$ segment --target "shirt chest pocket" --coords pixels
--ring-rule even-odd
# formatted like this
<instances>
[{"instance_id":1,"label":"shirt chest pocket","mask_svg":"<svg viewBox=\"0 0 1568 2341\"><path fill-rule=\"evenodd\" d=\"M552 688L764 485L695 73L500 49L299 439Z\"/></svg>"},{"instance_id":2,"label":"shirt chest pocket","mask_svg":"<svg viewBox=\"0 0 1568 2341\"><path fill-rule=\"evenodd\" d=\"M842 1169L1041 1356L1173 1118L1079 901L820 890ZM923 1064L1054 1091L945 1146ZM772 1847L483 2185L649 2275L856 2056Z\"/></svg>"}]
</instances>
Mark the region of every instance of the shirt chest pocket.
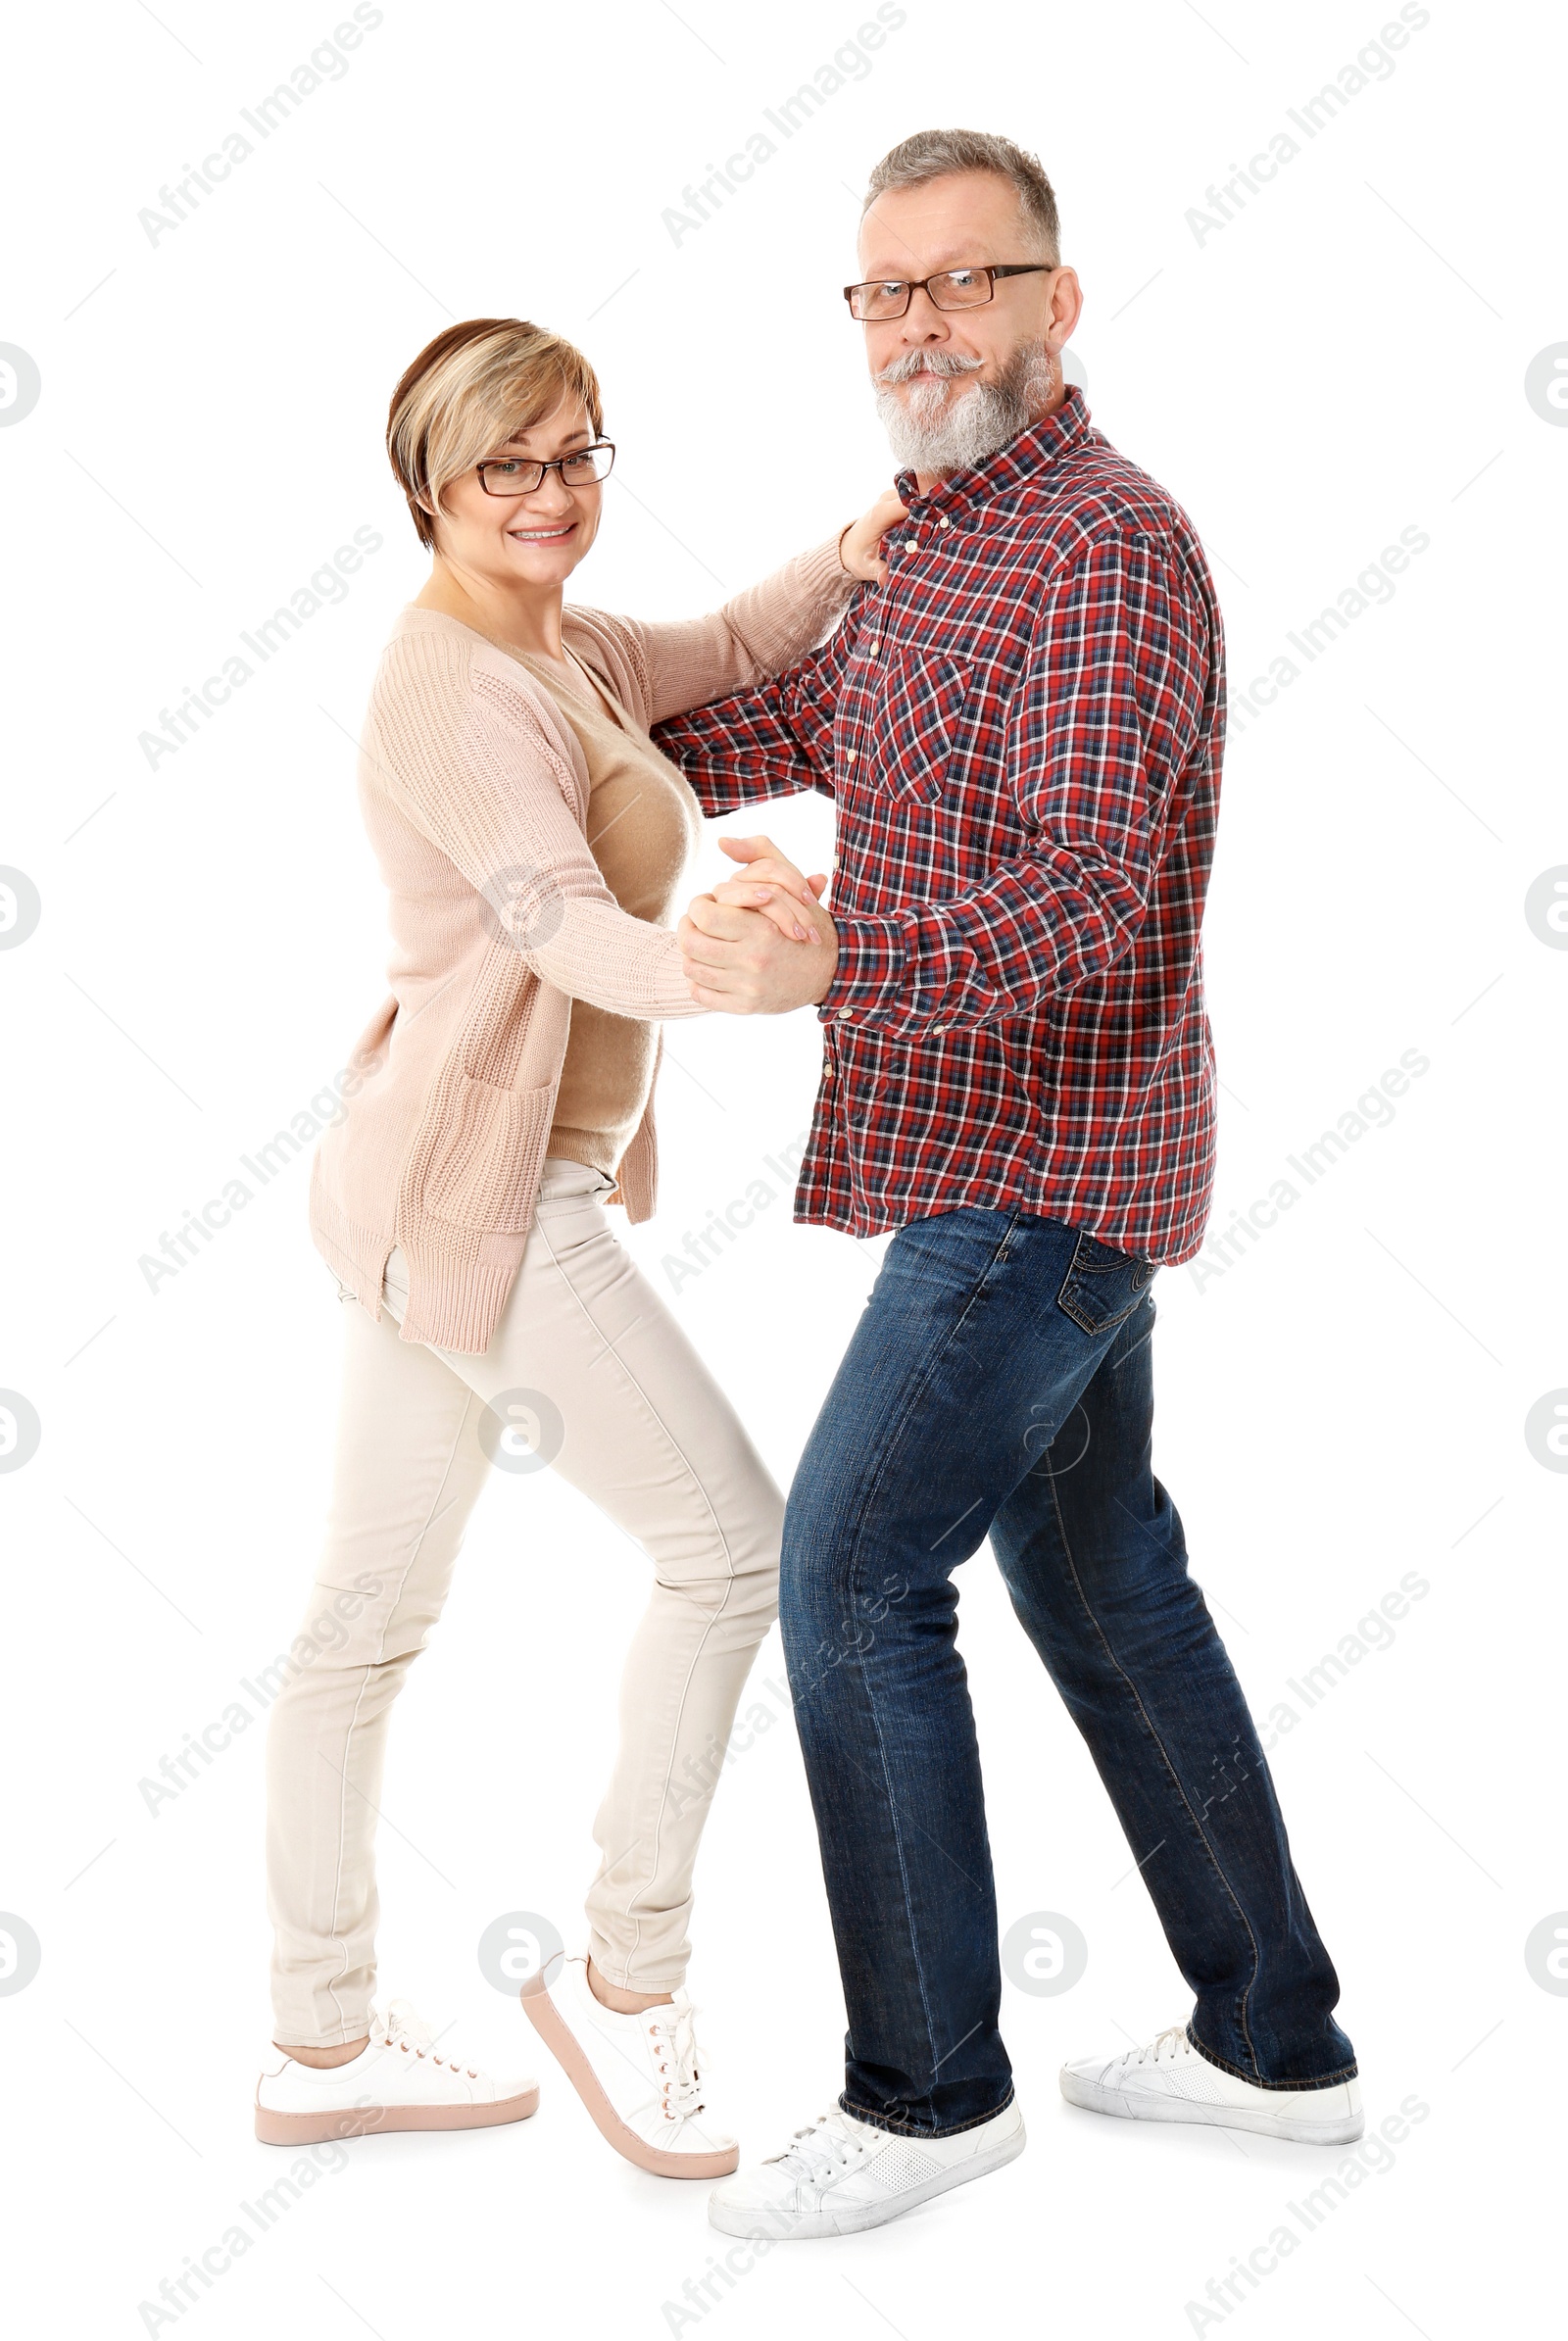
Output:
<instances>
[{"instance_id":1,"label":"shirt chest pocket","mask_svg":"<svg viewBox=\"0 0 1568 2341\"><path fill-rule=\"evenodd\" d=\"M872 694L867 711L867 762L877 787L895 799L932 804L941 797L970 699L973 681L973 661L950 654L912 650L897 652L888 663L884 691Z\"/></svg>"}]
</instances>

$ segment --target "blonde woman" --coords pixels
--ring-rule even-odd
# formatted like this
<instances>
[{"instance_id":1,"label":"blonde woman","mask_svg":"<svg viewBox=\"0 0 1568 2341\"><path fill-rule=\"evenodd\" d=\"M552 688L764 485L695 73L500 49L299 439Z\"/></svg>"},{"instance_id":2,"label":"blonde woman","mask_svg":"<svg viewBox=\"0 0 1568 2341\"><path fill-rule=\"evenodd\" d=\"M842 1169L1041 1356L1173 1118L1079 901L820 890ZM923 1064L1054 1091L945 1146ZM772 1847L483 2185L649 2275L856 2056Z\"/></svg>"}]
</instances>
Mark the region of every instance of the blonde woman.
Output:
<instances>
[{"instance_id":1,"label":"blonde woman","mask_svg":"<svg viewBox=\"0 0 1568 2341\"><path fill-rule=\"evenodd\" d=\"M272 1707L269 1751L269 1904L274 1926L274 2048L257 2088L257 2135L284 2145L392 2128L470 2128L521 2120L538 2100L531 2080L493 2077L436 2043L405 2002L375 2013L373 1844L383 1745L391 1704L442 1608L466 1519L495 1460L549 1463L644 1547L654 1590L624 1666L619 1743L595 1828L602 1860L587 1901L587 1951L531 1979L524 2005L612 2146L662 2175L711 2178L736 2167L737 2144L709 2115L684 1979L692 1872L710 1783L753 1657L774 1615L782 1499L726 1398L609 1228L607 1201L642 1220L655 1203L654 1090L662 1020L697 1013L667 918L701 821L689 784L648 740L651 723L789 667L824 637L859 579L879 577L878 538L900 509L894 497L707 619L648 625L563 604L564 587L596 538L611 462L597 377L574 347L531 323L487 318L452 327L416 358L392 399L387 445L432 574L396 625L373 686L359 773L363 811L390 897L390 994L357 1049L345 1116L323 1137L312 1176L312 1229L345 1301L345 1381L328 1533L291 1680ZM767 913L794 935L810 909L775 895Z\"/></svg>"}]
</instances>

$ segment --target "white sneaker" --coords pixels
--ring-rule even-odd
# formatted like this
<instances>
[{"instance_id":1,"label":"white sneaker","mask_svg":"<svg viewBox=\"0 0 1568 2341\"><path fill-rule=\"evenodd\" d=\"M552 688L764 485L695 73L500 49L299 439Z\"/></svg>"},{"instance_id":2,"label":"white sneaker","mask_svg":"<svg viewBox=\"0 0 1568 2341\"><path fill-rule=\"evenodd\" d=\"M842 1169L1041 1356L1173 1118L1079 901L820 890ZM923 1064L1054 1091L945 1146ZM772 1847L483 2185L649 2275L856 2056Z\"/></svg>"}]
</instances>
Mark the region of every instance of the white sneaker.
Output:
<instances>
[{"instance_id":1,"label":"white sneaker","mask_svg":"<svg viewBox=\"0 0 1568 2341\"><path fill-rule=\"evenodd\" d=\"M1016 2099L995 2117L958 2134L920 2139L883 2129L836 2109L799 2132L784 2150L711 2191L709 2207L710 2223L727 2234L782 2241L852 2233L890 2221L941 2193L1004 2166L1022 2152L1027 2139Z\"/></svg>"},{"instance_id":2,"label":"white sneaker","mask_svg":"<svg viewBox=\"0 0 1568 2341\"><path fill-rule=\"evenodd\" d=\"M499 2081L449 2051L438 2053L431 2030L405 2000L393 2000L384 2017L373 2010L368 2044L356 2058L330 2069L313 2069L277 2048L262 2072L256 2098L256 2136L264 2143L292 2146L386 2131L466 2129L515 2122L534 2114L539 2099L536 2081L519 2075Z\"/></svg>"},{"instance_id":3,"label":"white sneaker","mask_svg":"<svg viewBox=\"0 0 1568 2341\"><path fill-rule=\"evenodd\" d=\"M684 1990L639 2014L618 2014L600 2003L588 1982L586 1953L568 1958L553 1986L538 1974L522 1986L523 2011L559 2061L601 2133L614 2149L639 2168L666 2177L709 2179L734 2171L739 2160L737 2141L709 2118L700 2078L693 2008Z\"/></svg>"},{"instance_id":4,"label":"white sneaker","mask_svg":"<svg viewBox=\"0 0 1568 2341\"><path fill-rule=\"evenodd\" d=\"M1263 2089L1217 2067L1193 2048L1182 2024L1166 2028L1143 2048L1109 2059L1091 2057L1068 2062L1059 2073L1060 2091L1070 2104L1089 2110L1135 2120L1201 2123L1250 2130L1295 2142L1336 2145L1359 2139L1366 2125L1356 2078L1312 2088Z\"/></svg>"}]
</instances>

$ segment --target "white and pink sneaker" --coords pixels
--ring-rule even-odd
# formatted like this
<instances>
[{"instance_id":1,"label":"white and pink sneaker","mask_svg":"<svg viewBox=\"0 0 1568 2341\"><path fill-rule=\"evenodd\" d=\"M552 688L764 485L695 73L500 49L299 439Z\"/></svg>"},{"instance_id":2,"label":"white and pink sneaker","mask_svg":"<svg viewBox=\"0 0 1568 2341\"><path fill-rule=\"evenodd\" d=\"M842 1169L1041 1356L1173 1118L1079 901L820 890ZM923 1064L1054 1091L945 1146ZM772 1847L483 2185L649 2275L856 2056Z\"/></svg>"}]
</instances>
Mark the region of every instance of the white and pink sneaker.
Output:
<instances>
[{"instance_id":1,"label":"white and pink sneaker","mask_svg":"<svg viewBox=\"0 0 1568 2341\"><path fill-rule=\"evenodd\" d=\"M1061 2095L1074 2106L1126 2119L1206 2124L1249 2130L1296 2142L1337 2145L1358 2140L1366 2125L1356 2078L1314 2088L1263 2089L1212 2064L1191 2045L1184 2024L1169 2026L1142 2048L1109 2058L1092 2057L1069 2061L1059 2073Z\"/></svg>"},{"instance_id":2,"label":"white and pink sneaker","mask_svg":"<svg viewBox=\"0 0 1568 2341\"><path fill-rule=\"evenodd\" d=\"M393 2000L384 2017L373 2010L368 2043L356 2059L327 2070L306 2066L275 2047L261 2075L256 2096L255 2133L262 2142L290 2147L389 2131L467 2129L516 2122L534 2114L539 2099L536 2081L519 2075L500 2080L448 2050L438 2051L431 2030L405 2000Z\"/></svg>"},{"instance_id":3,"label":"white and pink sneaker","mask_svg":"<svg viewBox=\"0 0 1568 2341\"><path fill-rule=\"evenodd\" d=\"M564 2071L603 2136L623 2157L644 2170L669 2178L711 2179L734 2171L739 2158L737 2141L710 2119L699 2068L693 2009L684 1990L639 2014L620 2014L606 2007L592 1994L585 1954L568 1958L551 1985L539 1974L522 1986L522 2009Z\"/></svg>"}]
</instances>

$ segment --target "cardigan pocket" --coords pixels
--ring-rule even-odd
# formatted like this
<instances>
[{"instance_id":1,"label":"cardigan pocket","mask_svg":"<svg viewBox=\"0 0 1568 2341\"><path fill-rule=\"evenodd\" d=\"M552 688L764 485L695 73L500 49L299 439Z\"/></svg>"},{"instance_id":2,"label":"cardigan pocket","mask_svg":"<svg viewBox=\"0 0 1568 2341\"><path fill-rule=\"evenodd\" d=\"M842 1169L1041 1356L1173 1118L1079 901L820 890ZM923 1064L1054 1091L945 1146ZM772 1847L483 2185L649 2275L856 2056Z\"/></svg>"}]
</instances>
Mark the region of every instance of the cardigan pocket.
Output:
<instances>
[{"instance_id":1,"label":"cardigan pocket","mask_svg":"<svg viewBox=\"0 0 1568 2341\"><path fill-rule=\"evenodd\" d=\"M499 1088L458 1070L451 1134L431 1164L424 1195L425 1208L438 1219L478 1232L517 1234L527 1231L553 1115L555 1083L521 1092Z\"/></svg>"}]
</instances>

